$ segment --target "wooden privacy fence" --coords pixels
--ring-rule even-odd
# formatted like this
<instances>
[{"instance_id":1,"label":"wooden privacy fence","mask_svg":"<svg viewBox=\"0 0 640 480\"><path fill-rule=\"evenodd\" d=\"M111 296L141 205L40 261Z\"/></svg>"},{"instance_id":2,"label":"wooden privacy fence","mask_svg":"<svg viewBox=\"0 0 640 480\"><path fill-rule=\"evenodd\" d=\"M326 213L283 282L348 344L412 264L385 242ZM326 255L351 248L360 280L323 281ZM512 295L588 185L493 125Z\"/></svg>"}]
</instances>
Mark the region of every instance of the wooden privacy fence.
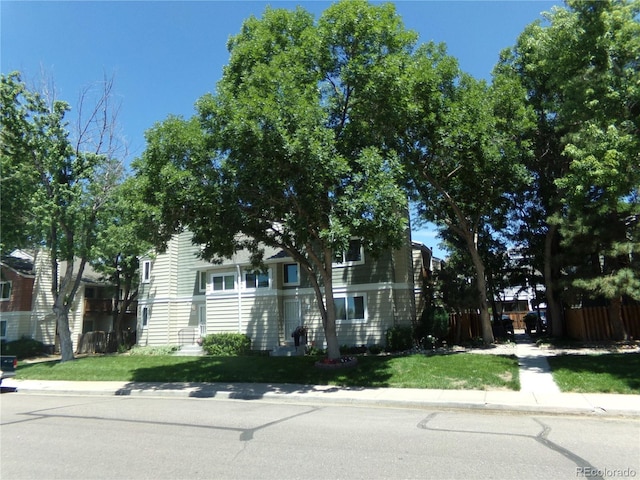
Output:
<instances>
[{"instance_id":1,"label":"wooden privacy fence","mask_svg":"<svg viewBox=\"0 0 640 480\"><path fill-rule=\"evenodd\" d=\"M454 313L449 316L449 332L446 339L449 344L454 344L467 341L482 336L482 329L479 314L472 312L468 312L464 313Z\"/></svg>"},{"instance_id":2,"label":"wooden privacy fence","mask_svg":"<svg viewBox=\"0 0 640 480\"><path fill-rule=\"evenodd\" d=\"M565 311L565 323L567 336L574 339L584 341L607 341L613 339L613 331L609 317L609 311L607 307L588 307L590 308L570 309ZM451 314L449 318L449 332L446 339L449 344L459 343L482 337L482 330L478 313L459 313ZM640 305L624 305L622 309L622 320L626 331L631 339L640 339ZM509 312L510 316L514 322L514 329L524 329L524 323L522 319L526 312Z\"/></svg>"},{"instance_id":3,"label":"wooden privacy fence","mask_svg":"<svg viewBox=\"0 0 640 480\"><path fill-rule=\"evenodd\" d=\"M585 341L605 341L613 339L613 331L609 315L609 309L606 307L588 307L590 308L570 309L565 312L565 322L568 336L575 339ZM640 305L626 305L622 307L622 321L626 331L630 338L636 339L640 339Z\"/></svg>"},{"instance_id":4,"label":"wooden privacy fence","mask_svg":"<svg viewBox=\"0 0 640 480\"><path fill-rule=\"evenodd\" d=\"M76 347L76 354L91 353L106 353L118 351L118 344L116 332L93 331L78 335L78 339ZM123 332L123 343L129 347L133 346L136 342L136 331L127 330Z\"/></svg>"}]
</instances>

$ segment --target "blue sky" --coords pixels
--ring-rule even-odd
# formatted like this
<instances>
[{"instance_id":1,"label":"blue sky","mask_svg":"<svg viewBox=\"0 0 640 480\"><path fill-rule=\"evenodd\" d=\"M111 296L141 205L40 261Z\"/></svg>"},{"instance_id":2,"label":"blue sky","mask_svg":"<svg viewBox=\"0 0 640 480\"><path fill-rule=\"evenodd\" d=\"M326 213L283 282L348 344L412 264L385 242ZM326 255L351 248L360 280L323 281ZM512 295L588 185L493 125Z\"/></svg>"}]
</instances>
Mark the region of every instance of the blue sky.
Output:
<instances>
[{"instance_id":1,"label":"blue sky","mask_svg":"<svg viewBox=\"0 0 640 480\"><path fill-rule=\"evenodd\" d=\"M18 69L29 85L39 84L43 72L54 80L57 98L67 101L73 108L81 89L106 77L115 77L115 93L121 103L119 126L129 145L130 160L140 155L144 149L144 131L171 114L189 117L194 113L193 105L200 96L213 91L228 59L227 39L239 31L243 20L251 15L260 16L267 5L277 8L295 8L298 4L318 16L331 3L322 1L291 2L285 1L57 1L0 0L0 64L3 75ZM459 59L462 69L476 77L488 79L501 50L512 45L525 27L554 5L561 5L561 1L454 1L406 1L393 2L407 27L419 33L419 42L445 42L449 53ZM433 248L436 255L443 255L430 228L414 232L414 238Z\"/></svg>"}]
</instances>

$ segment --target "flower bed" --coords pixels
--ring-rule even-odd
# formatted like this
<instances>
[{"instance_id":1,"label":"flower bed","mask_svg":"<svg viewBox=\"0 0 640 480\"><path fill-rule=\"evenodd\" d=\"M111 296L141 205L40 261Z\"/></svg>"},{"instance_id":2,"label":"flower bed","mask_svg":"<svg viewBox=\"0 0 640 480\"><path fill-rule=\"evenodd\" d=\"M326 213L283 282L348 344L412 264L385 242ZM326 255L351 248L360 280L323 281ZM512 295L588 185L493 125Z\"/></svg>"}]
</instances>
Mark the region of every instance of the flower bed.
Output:
<instances>
[{"instance_id":1,"label":"flower bed","mask_svg":"<svg viewBox=\"0 0 640 480\"><path fill-rule=\"evenodd\" d=\"M333 359L325 358L321 360L316 362L315 365L317 368L328 369L333 369L346 368L353 367L357 365L357 358L344 356L338 359Z\"/></svg>"}]
</instances>

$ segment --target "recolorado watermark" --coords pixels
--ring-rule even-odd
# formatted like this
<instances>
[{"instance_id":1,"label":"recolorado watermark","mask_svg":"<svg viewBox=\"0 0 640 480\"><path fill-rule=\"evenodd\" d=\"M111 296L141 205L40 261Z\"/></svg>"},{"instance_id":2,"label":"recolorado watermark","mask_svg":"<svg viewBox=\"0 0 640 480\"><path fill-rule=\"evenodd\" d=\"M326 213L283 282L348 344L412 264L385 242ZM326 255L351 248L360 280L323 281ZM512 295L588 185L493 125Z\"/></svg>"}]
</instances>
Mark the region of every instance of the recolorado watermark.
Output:
<instances>
[{"instance_id":1,"label":"recolorado watermark","mask_svg":"<svg viewBox=\"0 0 640 480\"><path fill-rule=\"evenodd\" d=\"M629 468L606 468L584 467L576 467L576 477L589 478L599 477L600 478L636 478L637 474L636 470Z\"/></svg>"}]
</instances>

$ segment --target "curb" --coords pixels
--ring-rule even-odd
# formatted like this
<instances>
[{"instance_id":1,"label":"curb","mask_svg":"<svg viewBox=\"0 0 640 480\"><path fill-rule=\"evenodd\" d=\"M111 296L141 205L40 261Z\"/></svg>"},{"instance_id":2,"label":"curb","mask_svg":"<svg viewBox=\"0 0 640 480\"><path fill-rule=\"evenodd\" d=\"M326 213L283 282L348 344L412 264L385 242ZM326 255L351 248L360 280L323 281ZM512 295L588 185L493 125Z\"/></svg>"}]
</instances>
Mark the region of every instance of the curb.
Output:
<instances>
[{"instance_id":1,"label":"curb","mask_svg":"<svg viewBox=\"0 0 640 480\"><path fill-rule=\"evenodd\" d=\"M537 394L524 392L502 391L400 389L391 388L371 389L352 389L329 386L299 385L189 383L152 383L37 381L18 380L2 386L3 390L11 389L18 394L57 395L157 397L162 398L187 398L231 401L235 400L306 404L387 408L435 409L497 413L567 415L640 418L640 395L563 393L559 394Z\"/></svg>"}]
</instances>

